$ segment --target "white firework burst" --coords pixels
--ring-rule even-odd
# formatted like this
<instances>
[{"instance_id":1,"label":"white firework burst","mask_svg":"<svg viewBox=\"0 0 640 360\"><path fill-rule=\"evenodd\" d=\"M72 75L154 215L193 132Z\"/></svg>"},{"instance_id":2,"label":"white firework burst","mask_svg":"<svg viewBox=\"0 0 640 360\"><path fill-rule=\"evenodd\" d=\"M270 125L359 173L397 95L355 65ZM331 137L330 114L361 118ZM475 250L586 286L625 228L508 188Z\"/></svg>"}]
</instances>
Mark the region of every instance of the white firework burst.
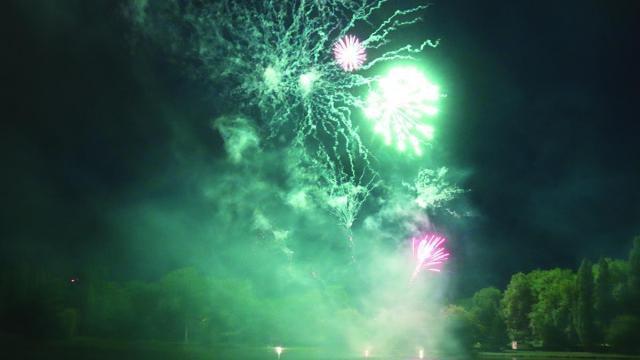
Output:
<instances>
[{"instance_id":1,"label":"white firework burst","mask_svg":"<svg viewBox=\"0 0 640 360\"><path fill-rule=\"evenodd\" d=\"M334 58L338 65L344 70L350 72L358 69L362 66L366 59L366 52L364 47L358 38L353 35L346 35L336 42L333 48Z\"/></svg>"}]
</instances>

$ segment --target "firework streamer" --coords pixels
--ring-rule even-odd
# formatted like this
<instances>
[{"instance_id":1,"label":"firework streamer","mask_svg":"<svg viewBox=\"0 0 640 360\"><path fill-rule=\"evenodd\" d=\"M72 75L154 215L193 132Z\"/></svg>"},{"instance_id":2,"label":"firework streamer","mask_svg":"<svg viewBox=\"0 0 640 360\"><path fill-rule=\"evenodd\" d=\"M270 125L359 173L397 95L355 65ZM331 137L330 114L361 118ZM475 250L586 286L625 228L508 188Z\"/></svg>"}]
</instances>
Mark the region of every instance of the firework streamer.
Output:
<instances>
[{"instance_id":1,"label":"firework streamer","mask_svg":"<svg viewBox=\"0 0 640 360\"><path fill-rule=\"evenodd\" d=\"M422 169L418 174L413 184L403 184L415 193L415 202L421 209L436 209L444 206L444 204L454 199L466 191L450 183L447 178L448 169L444 166L434 170L430 169ZM450 214L452 211L447 209Z\"/></svg>"},{"instance_id":2,"label":"firework streamer","mask_svg":"<svg viewBox=\"0 0 640 360\"><path fill-rule=\"evenodd\" d=\"M412 254L416 261L416 265L411 277L412 282L422 269L434 272L440 272L443 265L448 259L449 253L444 245L446 238L440 235L433 233L429 233L420 237L412 239Z\"/></svg>"},{"instance_id":3,"label":"firework streamer","mask_svg":"<svg viewBox=\"0 0 640 360\"><path fill-rule=\"evenodd\" d=\"M258 113L257 124L262 134L275 141L263 141L264 146L286 146L291 153L305 155L299 164L308 164L307 172L316 171L326 184L326 207L349 232L362 205L378 182L379 177L373 163L373 157L359 134L358 117L351 116L354 109L361 109L366 102L359 96L380 78L369 71L375 65L398 60L409 60L428 46L436 46L437 42L425 40L416 44L396 44L390 40L392 34L421 21L421 14L428 5L420 5L407 9L394 9L389 17L381 21L374 20L383 10L391 7L393 2L386 0L363 1L335 0L298 1L262 0L243 2L232 0L201 1L179 0L135 1L129 10L132 20L142 32L145 40L161 42L177 60L197 76L210 82L219 96L224 96L233 104L240 104L241 112ZM378 56L371 58L367 50L375 50Z\"/></svg>"}]
</instances>

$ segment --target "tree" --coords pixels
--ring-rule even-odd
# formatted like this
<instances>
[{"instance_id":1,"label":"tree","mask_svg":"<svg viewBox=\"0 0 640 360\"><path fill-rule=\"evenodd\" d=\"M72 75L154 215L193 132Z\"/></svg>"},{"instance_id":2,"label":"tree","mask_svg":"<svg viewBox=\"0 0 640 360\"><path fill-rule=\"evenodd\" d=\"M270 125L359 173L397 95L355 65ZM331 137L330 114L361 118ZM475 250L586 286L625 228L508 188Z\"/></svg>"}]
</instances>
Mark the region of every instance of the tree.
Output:
<instances>
[{"instance_id":1,"label":"tree","mask_svg":"<svg viewBox=\"0 0 640 360\"><path fill-rule=\"evenodd\" d=\"M470 315L463 307L455 305L449 305L444 310L444 319L443 327L446 334L449 334L440 345L443 352L449 354L457 354L471 350L474 342L474 338L473 334L474 330L473 322Z\"/></svg>"},{"instance_id":2,"label":"tree","mask_svg":"<svg viewBox=\"0 0 640 360\"><path fill-rule=\"evenodd\" d=\"M529 326L529 313L531 312L534 300L528 278L522 273L518 273L513 275L508 285L501 303L502 312L504 316L508 334L511 339L519 341L530 339L531 333Z\"/></svg>"},{"instance_id":3,"label":"tree","mask_svg":"<svg viewBox=\"0 0 640 360\"><path fill-rule=\"evenodd\" d=\"M205 319L204 325L208 331L209 341L215 342L258 343L268 341L266 335L276 335L277 331L272 328L266 334L264 329L269 328L269 324L277 323L281 325L280 319L266 319L267 316L277 313L267 299L255 295L252 282L245 279L223 278L212 277L207 279L210 290L210 302L219 306L210 308ZM288 313L286 308L281 313Z\"/></svg>"},{"instance_id":4,"label":"tree","mask_svg":"<svg viewBox=\"0 0 640 360\"><path fill-rule=\"evenodd\" d=\"M595 337L593 306L593 280L592 265L589 260L584 259L578 271L576 282L576 298L574 318L574 322L577 334L582 347L586 350L592 350L594 345Z\"/></svg>"},{"instance_id":5,"label":"tree","mask_svg":"<svg viewBox=\"0 0 640 360\"><path fill-rule=\"evenodd\" d=\"M500 303L502 296L501 291L493 287L489 287L480 290L473 295L471 310L471 315L476 327L477 332L476 339L479 341L483 348L497 350L504 346L508 341L504 319L500 310Z\"/></svg>"},{"instance_id":6,"label":"tree","mask_svg":"<svg viewBox=\"0 0 640 360\"><path fill-rule=\"evenodd\" d=\"M614 303L611 314L612 318L618 315L622 315L628 307L629 299L628 283L629 271L629 266L628 262L624 260L613 259L608 261L609 274L610 274L612 286L612 298Z\"/></svg>"},{"instance_id":7,"label":"tree","mask_svg":"<svg viewBox=\"0 0 640 360\"><path fill-rule=\"evenodd\" d=\"M82 319L87 335L115 338L129 337L131 334L132 324L135 319L130 297L120 283L116 282L103 282L95 281L88 286L87 297L84 316Z\"/></svg>"},{"instance_id":8,"label":"tree","mask_svg":"<svg viewBox=\"0 0 640 360\"><path fill-rule=\"evenodd\" d=\"M166 275L160 283L160 289L161 299L158 306L165 315L170 326L174 328L182 328L182 336L185 343L189 343L190 333L195 325L200 323L205 318L207 311L208 303L206 295L208 290L206 279L202 276L193 268L183 268L172 272ZM175 337L177 332L173 331Z\"/></svg>"},{"instance_id":9,"label":"tree","mask_svg":"<svg viewBox=\"0 0 640 360\"><path fill-rule=\"evenodd\" d=\"M607 328L612 316L613 300L613 290L610 271L609 270L609 262L607 259L601 258L598 264L598 270L595 285L594 299L595 317L596 326L598 330L598 337L600 341L604 340L605 329Z\"/></svg>"},{"instance_id":10,"label":"tree","mask_svg":"<svg viewBox=\"0 0 640 360\"><path fill-rule=\"evenodd\" d=\"M629 303L631 306L631 312L640 318L640 236L636 236L633 241L633 246L630 252L628 261L629 267L628 279Z\"/></svg>"},{"instance_id":11,"label":"tree","mask_svg":"<svg viewBox=\"0 0 640 360\"><path fill-rule=\"evenodd\" d=\"M543 271L537 270L527 275L530 280L535 303L529 316L531 328L536 339L542 342L544 347L550 349L559 349L566 348L571 342L574 332L571 319L571 307L575 286L575 277L571 270L554 269Z\"/></svg>"},{"instance_id":12,"label":"tree","mask_svg":"<svg viewBox=\"0 0 640 360\"><path fill-rule=\"evenodd\" d=\"M161 300L160 293L160 288L157 282L148 282L132 281L125 284L125 291L129 294L131 306L134 316L135 321L131 322L129 331L131 338L140 339L148 339L160 336L160 332L162 327L158 320L162 318L159 314L159 304Z\"/></svg>"}]
</instances>

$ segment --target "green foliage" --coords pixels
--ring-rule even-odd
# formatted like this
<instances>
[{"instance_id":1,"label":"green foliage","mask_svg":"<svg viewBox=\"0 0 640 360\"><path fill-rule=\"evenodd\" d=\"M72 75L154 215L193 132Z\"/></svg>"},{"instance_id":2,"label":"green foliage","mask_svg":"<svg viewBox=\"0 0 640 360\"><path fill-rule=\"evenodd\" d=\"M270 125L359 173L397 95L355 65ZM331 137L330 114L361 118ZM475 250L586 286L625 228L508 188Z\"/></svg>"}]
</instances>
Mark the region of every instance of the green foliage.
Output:
<instances>
[{"instance_id":1,"label":"green foliage","mask_svg":"<svg viewBox=\"0 0 640 360\"><path fill-rule=\"evenodd\" d=\"M21 268L2 271L0 279L0 289L4 295L0 299L0 331L32 339L57 338L73 339L81 335L114 339L188 341L209 346L243 344L263 345L282 342L312 345L332 344L353 345L343 338L345 323L365 334L370 324L370 314L354 304L347 288L333 284L274 282L262 287L246 279L206 276L192 267L172 271L158 281L142 282L109 282L99 271L89 274L77 283L64 282L52 274L25 266ZM428 340L434 348L440 347L443 352L454 353L469 350L478 342L482 349L497 350L505 345L508 337L521 343L541 344L543 348L562 350L580 345L586 349L597 350L597 345L603 343L610 345L613 351L638 353L640 318L632 312L636 309L633 300L639 247L637 241L627 260L602 259L594 266L587 260L583 261L577 273L563 269L539 270L513 275L504 293L492 287L479 290L472 298L461 302L465 307L451 305L433 315L442 322L439 326L443 331Z\"/></svg>"},{"instance_id":2,"label":"green foliage","mask_svg":"<svg viewBox=\"0 0 640 360\"><path fill-rule=\"evenodd\" d=\"M473 295L470 313L475 326L476 334L475 338L481 345L483 349L497 350L505 346L508 340L505 323L500 307L500 302L502 298L501 291L492 287L488 287L480 290Z\"/></svg>"},{"instance_id":3,"label":"green foliage","mask_svg":"<svg viewBox=\"0 0 640 360\"><path fill-rule=\"evenodd\" d=\"M261 339L261 330L269 327L265 320L265 313L271 309L266 301L262 302L254 291L252 284L247 280L230 279L208 278L209 294L208 301L216 306L210 307L204 320L208 335L208 341L215 343L234 343L243 342L258 343Z\"/></svg>"},{"instance_id":4,"label":"green foliage","mask_svg":"<svg viewBox=\"0 0 640 360\"><path fill-rule=\"evenodd\" d=\"M124 284L124 288L130 299L130 303L132 310L135 315L136 321L129 325L129 338L144 339L163 338L163 330L161 324L159 324L159 304L161 300L161 293L159 284L155 283L147 283L135 281Z\"/></svg>"},{"instance_id":5,"label":"green foliage","mask_svg":"<svg viewBox=\"0 0 640 360\"><path fill-rule=\"evenodd\" d=\"M629 254L628 265L629 263L628 283L628 287L630 300L629 303L631 307L631 312L640 318L640 236L636 236L633 241L633 246Z\"/></svg>"},{"instance_id":6,"label":"green foliage","mask_svg":"<svg viewBox=\"0 0 640 360\"><path fill-rule=\"evenodd\" d=\"M535 302L529 315L531 328L534 336L548 349L560 349L567 348L574 339L571 312L571 308L575 285L575 277L571 270L554 269L545 271L537 270L532 272L527 275L530 281Z\"/></svg>"},{"instance_id":7,"label":"green foliage","mask_svg":"<svg viewBox=\"0 0 640 360\"><path fill-rule=\"evenodd\" d=\"M610 310L610 319L618 315L625 313L628 307L630 300L628 283L629 271L629 264L626 260L612 259L607 260L611 286L611 296L613 304Z\"/></svg>"},{"instance_id":8,"label":"green foliage","mask_svg":"<svg viewBox=\"0 0 640 360\"><path fill-rule=\"evenodd\" d=\"M613 290L611 275L609 268L609 260L602 258L598 264L598 273L595 284L594 301L594 308L596 316L596 326L599 331L598 336L600 340L604 340L604 332L603 330L607 328L612 317L612 311L614 307Z\"/></svg>"},{"instance_id":9,"label":"green foliage","mask_svg":"<svg viewBox=\"0 0 640 360\"><path fill-rule=\"evenodd\" d=\"M192 268L183 268L171 272L156 282L131 282L127 283L105 282L99 276L86 283L85 299L76 319L72 309L62 311L59 316L64 326L64 333L70 333L104 338L137 339L155 339L164 341L215 344L264 344L284 341L311 344L327 341L336 341L334 334L340 334L340 325L344 323L342 318L336 318L334 314L347 314L355 321L362 321L362 315L349 304L343 288L334 286L323 287L322 291L315 287L305 287L289 290L285 297L281 293L257 294L251 281L231 278L207 277ZM74 321L81 320L82 326L76 331ZM306 331L298 331L303 324ZM312 303L314 311L308 310ZM326 299L332 299L329 305Z\"/></svg>"},{"instance_id":10,"label":"green foliage","mask_svg":"<svg viewBox=\"0 0 640 360\"><path fill-rule=\"evenodd\" d=\"M463 308L463 307L455 305L448 305L444 311L444 332L449 335L440 343L441 351L448 354L458 354L469 351L472 349L474 342L474 334L475 330L472 315Z\"/></svg>"},{"instance_id":11,"label":"green foliage","mask_svg":"<svg viewBox=\"0 0 640 360\"><path fill-rule=\"evenodd\" d=\"M593 289L593 275L591 262L585 259L582 262L577 274L576 283L576 298L574 318L574 324L581 346L586 350L591 350L594 348L596 337L594 322Z\"/></svg>"},{"instance_id":12,"label":"green foliage","mask_svg":"<svg viewBox=\"0 0 640 360\"><path fill-rule=\"evenodd\" d=\"M513 340L519 341L531 339L531 331L529 325L529 315L534 303L534 299L529 279L522 273L518 273L513 275L508 285L501 303L502 310L505 320L509 337Z\"/></svg>"},{"instance_id":13,"label":"green foliage","mask_svg":"<svg viewBox=\"0 0 640 360\"><path fill-rule=\"evenodd\" d=\"M130 331L135 320L131 299L125 288L121 284L114 282L97 282L88 285L88 289L83 326L87 334L93 336L111 337L117 334L128 336L132 335Z\"/></svg>"},{"instance_id":14,"label":"green foliage","mask_svg":"<svg viewBox=\"0 0 640 360\"><path fill-rule=\"evenodd\" d=\"M577 274L569 270L558 269L533 271L527 275L517 274L512 277L501 303L510 338L521 342L529 340L542 345L544 349L557 350L568 349L578 345L590 350L596 350L599 344L610 338L609 323L616 315L623 315L633 310L631 298L630 264L622 260L601 259L597 265L592 266L589 261L584 260Z\"/></svg>"},{"instance_id":15,"label":"green foliage","mask_svg":"<svg viewBox=\"0 0 640 360\"><path fill-rule=\"evenodd\" d=\"M166 275L160 282L161 294L161 299L158 305L160 310L167 318L171 323L180 323L184 342L189 343L189 334L205 316L208 304L208 299L206 295L207 286L206 279L202 276L193 268L184 268L172 272ZM177 325L173 329L178 330ZM175 334L178 331L170 331Z\"/></svg>"}]
</instances>

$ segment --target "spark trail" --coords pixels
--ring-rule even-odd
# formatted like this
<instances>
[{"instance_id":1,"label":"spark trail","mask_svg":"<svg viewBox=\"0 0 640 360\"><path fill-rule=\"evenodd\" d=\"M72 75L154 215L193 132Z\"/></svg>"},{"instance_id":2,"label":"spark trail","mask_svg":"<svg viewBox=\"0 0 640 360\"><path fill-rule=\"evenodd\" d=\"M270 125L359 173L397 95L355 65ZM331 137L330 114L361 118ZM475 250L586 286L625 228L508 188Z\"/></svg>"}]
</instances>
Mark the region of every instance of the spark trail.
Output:
<instances>
[{"instance_id":1,"label":"spark trail","mask_svg":"<svg viewBox=\"0 0 640 360\"><path fill-rule=\"evenodd\" d=\"M391 69L388 74L378 80L376 89L370 93L364 110L367 117L374 122L374 131L384 137L386 145L391 145L394 139L398 150L404 152L407 147L407 142L411 145L416 155L421 155L421 139L432 140L434 132L434 127L424 122L423 119L435 116L439 110L434 106L440 96L439 88L433 84L418 70L412 67L399 67Z\"/></svg>"},{"instance_id":2,"label":"spark trail","mask_svg":"<svg viewBox=\"0 0 640 360\"><path fill-rule=\"evenodd\" d=\"M451 201L464 192L464 190L450 183L447 179L448 168L444 167L437 169L423 169L419 171L414 184L404 184L415 192L415 202L421 209L431 209L443 207L444 203ZM453 211L447 210L451 213Z\"/></svg>"},{"instance_id":3,"label":"spark trail","mask_svg":"<svg viewBox=\"0 0 640 360\"><path fill-rule=\"evenodd\" d=\"M428 271L440 272L443 264L448 260L449 254L444 245L446 238L434 233L428 233L420 237L412 239L412 252L416 262L415 270L412 274L411 278L412 282L423 268Z\"/></svg>"},{"instance_id":4,"label":"spark trail","mask_svg":"<svg viewBox=\"0 0 640 360\"><path fill-rule=\"evenodd\" d=\"M375 20L392 6L393 1L307 0L294 1L272 0L259 0L248 2L229 0L208 1L168 0L164 1L137 1L131 8L131 16L148 39L159 41L196 74L214 84L216 93L226 96L229 104L240 104L242 113L258 114L258 125L269 141L261 142L266 146L285 146L289 152L302 155L296 162L308 172L321 172L316 177L322 179L324 190L317 200L349 231L363 203L377 183L379 176L372 163L373 159L358 131L360 118L352 116L354 109L361 109L365 101L360 98L362 91L368 89L379 77L370 73L374 66L399 60L409 60L428 46L438 45L428 40L413 44L397 44L390 39L393 34L421 21L421 14L428 5L420 5L406 9L395 9L385 20ZM349 50L348 56L337 63L333 53L345 55L341 50ZM379 55L365 62L365 51L374 51Z\"/></svg>"}]
</instances>

